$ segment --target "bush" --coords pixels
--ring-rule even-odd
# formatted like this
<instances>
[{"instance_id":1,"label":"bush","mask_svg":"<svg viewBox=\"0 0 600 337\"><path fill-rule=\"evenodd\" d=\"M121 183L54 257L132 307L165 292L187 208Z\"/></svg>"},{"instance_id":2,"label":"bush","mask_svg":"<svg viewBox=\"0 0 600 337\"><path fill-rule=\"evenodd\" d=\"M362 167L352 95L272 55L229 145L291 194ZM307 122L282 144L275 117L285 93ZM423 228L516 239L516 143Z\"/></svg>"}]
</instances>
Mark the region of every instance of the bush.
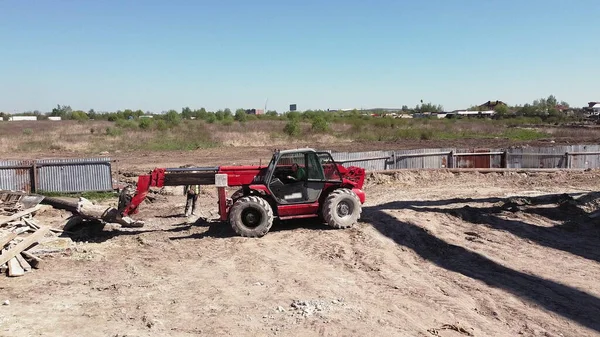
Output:
<instances>
[{"instance_id":1,"label":"bush","mask_svg":"<svg viewBox=\"0 0 600 337\"><path fill-rule=\"evenodd\" d=\"M138 124L135 121L131 120L120 119L116 121L115 125L118 127L128 129L136 129L138 128Z\"/></svg>"},{"instance_id":2,"label":"bush","mask_svg":"<svg viewBox=\"0 0 600 337\"><path fill-rule=\"evenodd\" d=\"M247 119L247 113L243 110L237 110L235 114L235 120L241 122L245 122Z\"/></svg>"},{"instance_id":3,"label":"bush","mask_svg":"<svg viewBox=\"0 0 600 337\"><path fill-rule=\"evenodd\" d=\"M23 131L22 131L24 135L31 135L33 134L33 130L29 128L25 128L27 129L23 129Z\"/></svg>"},{"instance_id":4,"label":"bush","mask_svg":"<svg viewBox=\"0 0 600 337\"><path fill-rule=\"evenodd\" d=\"M300 125L297 119L293 119L286 123L286 124L284 128L284 133L285 133L290 136L296 136L300 135L301 132Z\"/></svg>"},{"instance_id":5,"label":"bush","mask_svg":"<svg viewBox=\"0 0 600 337\"><path fill-rule=\"evenodd\" d=\"M142 130L147 130L151 128L153 124L153 120L148 118L144 118L139 120L139 128L144 129Z\"/></svg>"},{"instance_id":6,"label":"bush","mask_svg":"<svg viewBox=\"0 0 600 337\"><path fill-rule=\"evenodd\" d=\"M106 133L109 137L110 136L114 137L122 135L122 130L117 128L107 127L106 129Z\"/></svg>"},{"instance_id":7,"label":"bush","mask_svg":"<svg viewBox=\"0 0 600 337\"><path fill-rule=\"evenodd\" d=\"M162 131L169 129L167 123L163 120L158 120L156 123L156 129Z\"/></svg>"},{"instance_id":8,"label":"bush","mask_svg":"<svg viewBox=\"0 0 600 337\"><path fill-rule=\"evenodd\" d=\"M234 120L233 119L230 115L229 117L227 117L222 120L222 124L226 126L230 126L232 125Z\"/></svg>"},{"instance_id":9,"label":"bush","mask_svg":"<svg viewBox=\"0 0 600 337\"><path fill-rule=\"evenodd\" d=\"M206 122L211 124L215 122L217 119L214 113L209 114L206 118Z\"/></svg>"},{"instance_id":10,"label":"bush","mask_svg":"<svg viewBox=\"0 0 600 337\"><path fill-rule=\"evenodd\" d=\"M178 112L174 110L170 110L165 116L165 120L170 127L179 125L181 121L181 116Z\"/></svg>"},{"instance_id":11,"label":"bush","mask_svg":"<svg viewBox=\"0 0 600 337\"><path fill-rule=\"evenodd\" d=\"M313 118L312 127L312 131L320 133L327 132L329 129L329 124L325 119L323 116L317 116Z\"/></svg>"}]
</instances>

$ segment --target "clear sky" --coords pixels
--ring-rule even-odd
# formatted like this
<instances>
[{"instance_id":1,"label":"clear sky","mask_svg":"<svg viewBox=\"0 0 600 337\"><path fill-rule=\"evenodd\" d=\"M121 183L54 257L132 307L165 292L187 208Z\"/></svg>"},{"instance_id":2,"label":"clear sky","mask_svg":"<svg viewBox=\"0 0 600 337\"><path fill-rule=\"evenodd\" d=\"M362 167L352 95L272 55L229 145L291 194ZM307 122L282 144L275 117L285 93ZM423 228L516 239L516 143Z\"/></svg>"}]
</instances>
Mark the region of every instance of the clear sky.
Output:
<instances>
[{"instance_id":1,"label":"clear sky","mask_svg":"<svg viewBox=\"0 0 600 337\"><path fill-rule=\"evenodd\" d=\"M552 94L574 106L583 106L592 100L600 100L600 0L303 0L187 0L0 0L0 111L21 112L32 110L49 111L58 104L71 106L75 109L103 111L131 108L157 112L185 107L214 109L263 108L268 97L268 109L287 110L290 103L297 103L300 110L415 106L421 100L443 105L446 110L458 109L496 99L512 104L522 104Z\"/></svg>"}]
</instances>

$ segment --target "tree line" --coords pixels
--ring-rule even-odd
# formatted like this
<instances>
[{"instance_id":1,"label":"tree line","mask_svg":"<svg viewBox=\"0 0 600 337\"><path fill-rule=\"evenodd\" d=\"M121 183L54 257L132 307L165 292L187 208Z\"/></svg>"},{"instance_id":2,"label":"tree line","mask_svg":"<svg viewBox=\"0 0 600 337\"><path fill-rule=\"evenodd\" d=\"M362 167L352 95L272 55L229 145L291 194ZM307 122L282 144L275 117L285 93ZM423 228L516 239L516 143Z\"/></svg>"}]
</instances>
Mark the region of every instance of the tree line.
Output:
<instances>
[{"instance_id":1,"label":"tree line","mask_svg":"<svg viewBox=\"0 0 600 337\"><path fill-rule=\"evenodd\" d=\"M318 117L328 120L333 117L362 117L372 115L383 116L391 114L389 109L376 109L343 111L337 110L318 110L290 111L280 114L274 110L270 110L261 115L249 115L245 109L238 109L234 112L228 108L215 111L208 111L204 108L194 109L183 107L180 111L174 110L165 111L160 113L152 113L147 111L127 109L113 112L97 112L93 109L86 111L72 109L71 106L59 104L49 112L45 113L37 111L14 114L24 116L36 116L40 119L45 119L49 116L57 116L67 120L105 120L109 121L128 120L136 120L143 116L152 116L157 119L161 119L172 122L179 119L201 119L209 122L222 121L238 121L242 122L252 119L308 119L313 120ZM559 102L555 96L551 95L546 98L541 98L525 104L512 106L505 104L499 104L494 107L496 114L495 118L530 117L538 117L544 120L553 120L560 121L575 113L582 112L581 109L571 109L569 104L563 100ZM409 114L430 112L435 113L444 112L444 107L438 104L421 102L421 104L417 104L414 108L410 108L406 105L392 112L403 114ZM474 105L466 110L487 110L479 105ZM11 115L4 113L0 113L0 117L6 118Z\"/></svg>"}]
</instances>

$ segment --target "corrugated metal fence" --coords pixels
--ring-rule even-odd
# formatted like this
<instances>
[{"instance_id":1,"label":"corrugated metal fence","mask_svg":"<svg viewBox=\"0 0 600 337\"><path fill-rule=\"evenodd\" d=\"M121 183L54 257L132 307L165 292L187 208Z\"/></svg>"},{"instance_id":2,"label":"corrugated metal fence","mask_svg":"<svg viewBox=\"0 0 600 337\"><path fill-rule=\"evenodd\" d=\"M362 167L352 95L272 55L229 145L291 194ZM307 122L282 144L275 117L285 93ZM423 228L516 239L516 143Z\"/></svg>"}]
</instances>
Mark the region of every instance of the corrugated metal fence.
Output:
<instances>
[{"instance_id":1,"label":"corrugated metal fence","mask_svg":"<svg viewBox=\"0 0 600 337\"><path fill-rule=\"evenodd\" d=\"M29 192L74 192L97 191L111 191L113 187L110 158L87 158L85 159L56 159L13 161L0 161L0 189L9 190L17 190Z\"/></svg>"},{"instance_id":2,"label":"corrugated metal fence","mask_svg":"<svg viewBox=\"0 0 600 337\"><path fill-rule=\"evenodd\" d=\"M460 168L503 168L526 169L552 168L575 169L600 168L600 145L574 145L570 146L534 147L501 149L483 148L469 149L451 148L423 149L388 151L355 152L351 153L343 152L331 152L333 158L346 166L358 166L370 170L413 169Z\"/></svg>"}]
</instances>

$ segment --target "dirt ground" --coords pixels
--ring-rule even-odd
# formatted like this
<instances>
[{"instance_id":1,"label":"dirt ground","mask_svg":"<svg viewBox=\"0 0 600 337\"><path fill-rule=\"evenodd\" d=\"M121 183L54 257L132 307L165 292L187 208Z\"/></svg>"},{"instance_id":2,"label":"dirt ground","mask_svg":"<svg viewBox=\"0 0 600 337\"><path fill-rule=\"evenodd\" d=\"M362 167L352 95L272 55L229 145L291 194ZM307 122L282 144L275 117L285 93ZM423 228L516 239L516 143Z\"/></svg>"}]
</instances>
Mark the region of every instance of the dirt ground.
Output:
<instances>
[{"instance_id":1,"label":"dirt ground","mask_svg":"<svg viewBox=\"0 0 600 337\"><path fill-rule=\"evenodd\" d=\"M146 220L146 227L132 229L107 224L102 229L87 227L66 238L52 239L37 248L57 252L43 255L45 266L18 278L0 277L0 301L10 300L10 305L0 306L0 335L5 336L377 336L600 336L600 226L587 215L599 206L596 191L600 189L600 171L568 173L454 173L435 171L424 171L370 176L366 185L367 199L360 224L350 230L332 230L313 221L276 223L271 232L261 239L240 238L228 226L210 219L216 216L216 194L213 188L204 188L199 207L206 220L182 217L184 200L181 188L166 188L142 206L136 218ZM70 214L53 210L35 215L39 222L61 228Z\"/></svg>"}]
</instances>

